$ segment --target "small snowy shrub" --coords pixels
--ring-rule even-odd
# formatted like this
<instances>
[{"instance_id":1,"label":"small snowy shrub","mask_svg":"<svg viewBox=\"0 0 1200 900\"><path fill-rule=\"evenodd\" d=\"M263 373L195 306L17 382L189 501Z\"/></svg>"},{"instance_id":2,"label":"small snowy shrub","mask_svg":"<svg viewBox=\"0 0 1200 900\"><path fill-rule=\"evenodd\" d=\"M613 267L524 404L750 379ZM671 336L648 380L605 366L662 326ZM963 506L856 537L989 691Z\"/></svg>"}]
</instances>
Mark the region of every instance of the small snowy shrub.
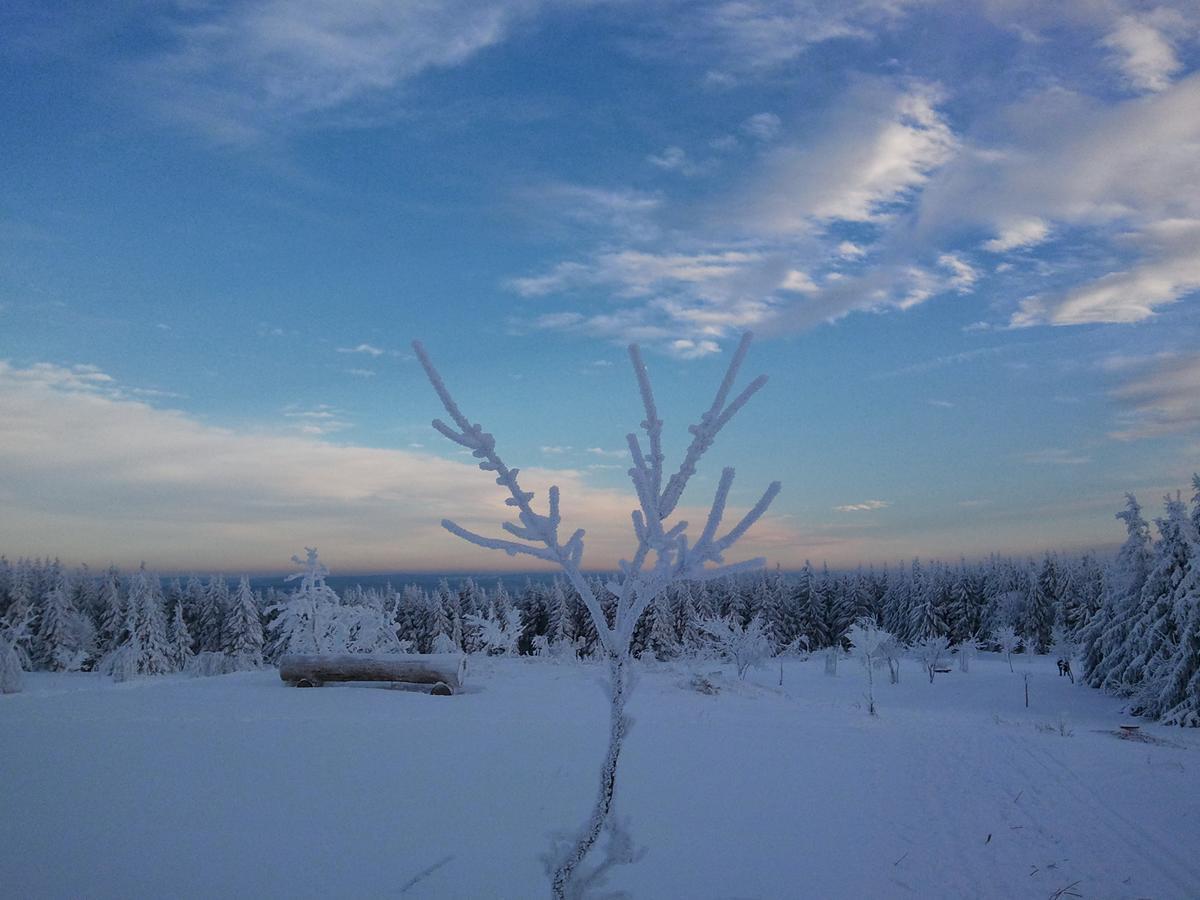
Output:
<instances>
[{"instance_id":1,"label":"small snowy shrub","mask_svg":"<svg viewBox=\"0 0 1200 900\"><path fill-rule=\"evenodd\" d=\"M762 667L771 656L772 649L770 639L764 628L761 617L755 616L747 626L743 627L731 617L720 618L712 617L700 620L701 629L713 639L714 647L720 657L734 663L739 679L743 679L748 669Z\"/></svg>"},{"instance_id":2,"label":"small snowy shrub","mask_svg":"<svg viewBox=\"0 0 1200 900\"><path fill-rule=\"evenodd\" d=\"M968 673L970 666L970 660L977 655L980 647L980 643L978 639L974 637L968 637L959 643L957 648L958 652L958 656L959 670L964 673Z\"/></svg>"},{"instance_id":3,"label":"small snowy shrub","mask_svg":"<svg viewBox=\"0 0 1200 900\"><path fill-rule=\"evenodd\" d=\"M439 654L457 654L462 652L450 636L440 632L434 639L432 652Z\"/></svg>"},{"instance_id":4,"label":"small snowy shrub","mask_svg":"<svg viewBox=\"0 0 1200 900\"><path fill-rule=\"evenodd\" d=\"M930 682L934 681L935 670L940 666L942 660L948 654L949 646L948 640L944 637L929 636L914 644L912 651L915 658L919 660L927 672Z\"/></svg>"},{"instance_id":5,"label":"small snowy shrub","mask_svg":"<svg viewBox=\"0 0 1200 900\"><path fill-rule=\"evenodd\" d=\"M491 610L486 616L471 614L464 617L465 624L476 630L478 646L489 655L515 655L523 626L520 612L512 607L506 607L503 612L493 615Z\"/></svg>"}]
</instances>

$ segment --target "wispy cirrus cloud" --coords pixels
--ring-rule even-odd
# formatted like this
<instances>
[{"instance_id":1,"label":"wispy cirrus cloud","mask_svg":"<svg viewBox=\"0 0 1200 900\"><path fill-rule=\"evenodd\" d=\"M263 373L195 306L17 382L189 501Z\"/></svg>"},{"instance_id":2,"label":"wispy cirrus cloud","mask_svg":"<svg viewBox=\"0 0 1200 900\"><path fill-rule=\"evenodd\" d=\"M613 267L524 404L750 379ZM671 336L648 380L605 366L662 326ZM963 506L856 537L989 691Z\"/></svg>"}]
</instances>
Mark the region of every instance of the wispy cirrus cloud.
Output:
<instances>
[{"instance_id":1,"label":"wispy cirrus cloud","mask_svg":"<svg viewBox=\"0 0 1200 900\"><path fill-rule=\"evenodd\" d=\"M854 503L832 507L835 511L845 513L876 511L888 508L892 505L890 501L886 501L875 499Z\"/></svg>"},{"instance_id":2,"label":"wispy cirrus cloud","mask_svg":"<svg viewBox=\"0 0 1200 900\"><path fill-rule=\"evenodd\" d=\"M506 39L515 24L536 14L544 4L533 0L415 0L398 4L363 2L325 3L318 0L267 0L216 5L187 3L164 13L160 23L168 47L143 62L130 74L165 116L187 124L221 143L246 144L281 131L322 123L354 109L397 100L397 93L409 82L427 72L462 65L480 51Z\"/></svg>"},{"instance_id":3,"label":"wispy cirrus cloud","mask_svg":"<svg viewBox=\"0 0 1200 900\"><path fill-rule=\"evenodd\" d=\"M1124 383L1110 391L1110 396L1119 409L1118 426L1108 434L1116 440L1127 441L1200 431L1200 353L1163 354L1143 362L1121 367L1118 371L1135 370Z\"/></svg>"},{"instance_id":4,"label":"wispy cirrus cloud","mask_svg":"<svg viewBox=\"0 0 1200 900\"><path fill-rule=\"evenodd\" d=\"M1081 465L1091 463L1091 457L1068 449L1060 448L1047 448L1041 450L1029 452L1022 455L1021 459L1027 463L1038 465Z\"/></svg>"}]
</instances>

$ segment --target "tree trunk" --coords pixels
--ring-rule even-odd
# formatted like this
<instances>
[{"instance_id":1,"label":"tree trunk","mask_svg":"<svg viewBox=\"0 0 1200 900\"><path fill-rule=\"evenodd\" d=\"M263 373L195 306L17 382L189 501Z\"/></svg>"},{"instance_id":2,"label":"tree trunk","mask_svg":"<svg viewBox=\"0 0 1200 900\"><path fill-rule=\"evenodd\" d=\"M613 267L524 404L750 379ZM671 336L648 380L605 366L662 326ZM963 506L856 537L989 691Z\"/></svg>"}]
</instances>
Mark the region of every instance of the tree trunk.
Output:
<instances>
[{"instance_id":1,"label":"tree trunk","mask_svg":"<svg viewBox=\"0 0 1200 900\"><path fill-rule=\"evenodd\" d=\"M593 811L578 840L555 871L552 880L552 895L555 900L566 900L575 871L596 843L611 812L614 797L616 776L620 753L629 722L623 713L629 689L628 657L610 658L611 693L610 698L610 730L609 743L601 773L598 796Z\"/></svg>"},{"instance_id":2,"label":"tree trunk","mask_svg":"<svg viewBox=\"0 0 1200 900\"><path fill-rule=\"evenodd\" d=\"M280 661L280 676L282 680L296 686L318 686L327 682L367 681L398 682L435 685L442 682L453 691L460 690L465 680L466 657L454 654L440 654L377 656L354 654L336 655L286 655Z\"/></svg>"}]
</instances>

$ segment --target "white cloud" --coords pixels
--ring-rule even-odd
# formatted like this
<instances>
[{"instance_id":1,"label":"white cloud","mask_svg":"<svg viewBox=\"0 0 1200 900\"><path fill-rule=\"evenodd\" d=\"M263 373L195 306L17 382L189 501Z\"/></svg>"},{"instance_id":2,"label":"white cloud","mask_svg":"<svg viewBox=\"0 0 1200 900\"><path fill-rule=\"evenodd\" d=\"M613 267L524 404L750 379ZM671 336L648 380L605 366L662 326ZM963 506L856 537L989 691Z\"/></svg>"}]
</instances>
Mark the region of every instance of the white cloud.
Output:
<instances>
[{"instance_id":1,"label":"white cloud","mask_svg":"<svg viewBox=\"0 0 1200 900\"><path fill-rule=\"evenodd\" d=\"M669 146L659 154L652 154L647 157L647 161L661 170L675 172L689 177L704 174L712 170L713 166L713 161L698 162L689 157L683 149L677 146Z\"/></svg>"},{"instance_id":2,"label":"white cloud","mask_svg":"<svg viewBox=\"0 0 1200 900\"><path fill-rule=\"evenodd\" d=\"M291 420L294 429L305 435L316 436L331 434L348 429L352 425L344 417L344 413L324 403L311 408L290 407L283 412L284 417Z\"/></svg>"},{"instance_id":3,"label":"white cloud","mask_svg":"<svg viewBox=\"0 0 1200 900\"><path fill-rule=\"evenodd\" d=\"M1133 323L1152 317L1158 307L1176 302L1188 294L1200 289L1200 224L1200 220L1170 220L1150 225L1130 241L1147 252L1143 260L1127 269L1109 273L1052 298L1035 297L1024 300L1010 322L1015 327L1043 324L1070 325L1097 323Z\"/></svg>"},{"instance_id":4,"label":"white cloud","mask_svg":"<svg viewBox=\"0 0 1200 900\"><path fill-rule=\"evenodd\" d=\"M780 117L771 112L763 112L752 115L741 124L740 129L743 133L760 141L770 141L778 135L782 124Z\"/></svg>"},{"instance_id":5,"label":"white cloud","mask_svg":"<svg viewBox=\"0 0 1200 900\"><path fill-rule=\"evenodd\" d=\"M813 46L830 40L850 38L865 39L900 19L912 0L788 0L721 0L689 10L686 21L677 28L675 38L687 52L694 54L698 44L713 43L723 62L719 70L710 70L711 81L718 86L729 86L737 82L728 71L749 72L777 67L800 56Z\"/></svg>"},{"instance_id":6,"label":"white cloud","mask_svg":"<svg viewBox=\"0 0 1200 900\"><path fill-rule=\"evenodd\" d=\"M1141 372L1110 392L1113 399L1121 409L1118 428L1110 433L1110 438L1125 441L1200 430L1200 354L1161 355L1143 365Z\"/></svg>"},{"instance_id":7,"label":"white cloud","mask_svg":"<svg viewBox=\"0 0 1200 900\"><path fill-rule=\"evenodd\" d=\"M952 253L944 253L938 256L938 265L949 273L943 289L953 290L961 294L970 292L978 279L979 272L959 255Z\"/></svg>"},{"instance_id":8,"label":"white cloud","mask_svg":"<svg viewBox=\"0 0 1200 900\"><path fill-rule=\"evenodd\" d=\"M337 353L350 353L365 354L374 357L378 357L384 354L385 351L367 343L361 343L354 347L345 347L337 348Z\"/></svg>"},{"instance_id":9,"label":"white cloud","mask_svg":"<svg viewBox=\"0 0 1200 900\"><path fill-rule=\"evenodd\" d=\"M876 222L888 218L897 205L908 201L929 179L934 171L954 157L959 142L937 109L942 90L931 84L911 83L899 90L890 84L874 81L861 84L813 145L782 147L771 155L758 187L743 203L743 215L748 226L778 232L806 232L818 221Z\"/></svg>"},{"instance_id":10,"label":"white cloud","mask_svg":"<svg viewBox=\"0 0 1200 900\"><path fill-rule=\"evenodd\" d=\"M1148 19L1127 15L1119 18L1113 29L1103 40L1103 45L1113 50L1113 62L1120 69L1131 86L1141 91L1161 91L1169 86L1172 77L1184 67L1177 56L1172 38ZM1163 24L1179 24L1175 16L1168 13L1167 17L1158 17Z\"/></svg>"},{"instance_id":11,"label":"white cloud","mask_svg":"<svg viewBox=\"0 0 1200 900\"><path fill-rule=\"evenodd\" d=\"M153 568L252 571L283 565L301 546L317 544L332 566L341 571L526 568L529 563L475 549L446 534L437 524L444 515L485 534L498 534L506 513L503 490L473 464L411 449L384 449L332 444L310 436L211 427L180 411L158 408L96 387L104 373L47 365L18 369L0 360L0 470L6 474L0 481L0 544L9 554L58 554L71 561L135 565L143 558ZM550 483L561 485L565 529L587 526L587 565L610 568L628 549L629 492L592 488L577 470L522 469L522 481L543 500ZM746 557L766 552L774 557L795 543L795 533L776 518L761 521L743 543ZM319 422L335 410L296 410ZM681 517L703 522L703 510L680 510Z\"/></svg>"},{"instance_id":12,"label":"white cloud","mask_svg":"<svg viewBox=\"0 0 1200 900\"><path fill-rule=\"evenodd\" d=\"M780 290L798 293L811 294L816 293L820 290L817 285L807 273L793 269L788 271L780 286Z\"/></svg>"},{"instance_id":13,"label":"white cloud","mask_svg":"<svg viewBox=\"0 0 1200 900\"><path fill-rule=\"evenodd\" d=\"M837 506L832 508L836 511L846 513L870 511L874 511L887 508L892 505L890 501L876 500L868 500L862 502Z\"/></svg>"},{"instance_id":14,"label":"white cloud","mask_svg":"<svg viewBox=\"0 0 1200 900\"><path fill-rule=\"evenodd\" d=\"M695 359L721 352L719 344L711 340L702 340L678 339L669 343L668 350L672 355L682 359Z\"/></svg>"},{"instance_id":15,"label":"white cloud","mask_svg":"<svg viewBox=\"0 0 1200 900\"><path fill-rule=\"evenodd\" d=\"M628 451L624 449L608 450L598 447L590 447L585 451L592 455L613 458L623 458L627 456Z\"/></svg>"},{"instance_id":16,"label":"white cloud","mask_svg":"<svg viewBox=\"0 0 1200 900\"><path fill-rule=\"evenodd\" d=\"M540 4L531 0L412 0L401 3L357 2L326 3L320 0L266 0L258 3L228 5L186 4L185 15L167 25L176 45L168 54L153 59L135 74L138 85L152 94L165 114L193 125L219 141L239 143L256 140L271 131L337 113L348 108L392 98L399 87L428 70L459 66L483 49L504 40L514 23L535 12Z\"/></svg>"},{"instance_id":17,"label":"white cloud","mask_svg":"<svg viewBox=\"0 0 1200 900\"><path fill-rule=\"evenodd\" d=\"M1048 238L1050 231L1049 226L1039 218L1033 217L1016 221L1002 228L996 237L983 243L982 248L990 252L1000 253L1015 249L1022 249L1038 245Z\"/></svg>"}]
</instances>

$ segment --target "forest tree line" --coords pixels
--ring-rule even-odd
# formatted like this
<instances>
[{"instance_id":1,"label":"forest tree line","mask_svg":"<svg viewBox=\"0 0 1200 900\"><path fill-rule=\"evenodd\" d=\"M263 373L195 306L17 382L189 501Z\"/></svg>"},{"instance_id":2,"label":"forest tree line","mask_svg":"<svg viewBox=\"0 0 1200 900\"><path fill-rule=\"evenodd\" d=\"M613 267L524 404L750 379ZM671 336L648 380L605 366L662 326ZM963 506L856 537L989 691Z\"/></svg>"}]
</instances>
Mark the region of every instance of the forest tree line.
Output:
<instances>
[{"instance_id":1,"label":"forest tree line","mask_svg":"<svg viewBox=\"0 0 1200 900\"><path fill-rule=\"evenodd\" d=\"M869 618L908 646L935 637L999 648L998 635L1016 633L1023 651L1079 658L1085 683L1130 698L1130 711L1179 724L1200 725L1200 476L1195 476L1190 508L1180 497L1168 497L1153 530L1132 494L1118 514L1127 536L1114 558L1046 553L1039 560L995 556L980 562L921 561L838 573L806 563L798 573L771 571L717 581L675 583L645 611L633 636L634 654L664 660L704 656L712 651L712 632L704 624L722 618L737 628L760 628L775 655L846 647L853 623ZM414 585L345 589L340 595L324 583L327 570L311 550L292 590L255 591L244 576L232 584L221 575L163 581L143 568L126 576L115 567L96 575L84 567L69 571L57 561L0 558L0 648L10 669L63 671L100 670L117 678L185 671L206 675L262 667L289 652L444 652L532 654L586 658L597 652L595 628L584 605L566 581L528 581L515 592L471 578L443 579L431 590ZM599 575L591 581L596 597L612 599Z\"/></svg>"}]
</instances>

